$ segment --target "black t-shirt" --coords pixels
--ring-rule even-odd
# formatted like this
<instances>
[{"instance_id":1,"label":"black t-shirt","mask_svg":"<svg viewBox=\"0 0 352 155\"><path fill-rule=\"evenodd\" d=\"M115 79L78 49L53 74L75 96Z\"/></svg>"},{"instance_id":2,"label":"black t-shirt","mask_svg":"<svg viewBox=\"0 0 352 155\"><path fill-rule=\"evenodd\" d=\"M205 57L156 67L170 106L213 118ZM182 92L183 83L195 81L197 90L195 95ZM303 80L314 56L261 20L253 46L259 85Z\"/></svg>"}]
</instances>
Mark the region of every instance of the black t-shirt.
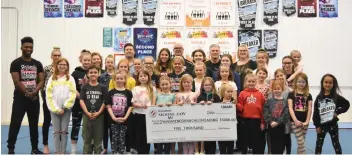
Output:
<instances>
[{"instance_id":1,"label":"black t-shirt","mask_svg":"<svg viewBox=\"0 0 352 155\"><path fill-rule=\"evenodd\" d=\"M93 86L88 83L84 85L83 84L80 94L80 99L83 100L87 108L88 112L98 112L103 104L105 104L108 98L108 89L101 84L99 84L95 86Z\"/></svg>"},{"instance_id":2,"label":"black t-shirt","mask_svg":"<svg viewBox=\"0 0 352 155\"><path fill-rule=\"evenodd\" d=\"M169 79L170 77L171 83L171 92L179 92L180 81L182 76L187 73L185 71L183 72L182 73L177 75L175 72L168 74Z\"/></svg>"},{"instance_id":3,"label":"black t-shirt","mask_svg":"<svg viewBox=\"0 0 352 155\"><path fill-rule=\"evenodd\" d=\"M298 120L305 123L308 111L308 101L312 101L312 97L310 93L307 98L306 96L305 98L304 94L302 94L296 93L296 96L294 92L290 92L288 96L288 100L291 99L293 101L292 108L297 119ZM291 119L290 117L291 121L293 121L292 118Z\"/></svg>"},{"instance_id":4,"label":"black t-shirt","mask_svg":"<svg viewBox=\"0 0 352 155\"><path fill-rule=\"evenodd\" d=\"M288 82L288 87L292 88L293 84L293 80L289 81ZM286 74L286 80L290 78L292 74Z\"/></svg>"},{"instance_id":5,"label":"black t-shirt","mask_svg":"<svg viewBox=\"0 0 352 155\"><path fill-rule=\"evenodd\" d=\"M151 77L151 82L153 87L154 86L155 88L159 88L159 76L157 76L157 75L153 73Z\"/></svg>"},{"instance_id":6,"label":"black t-shirt","mask_svg":"<svg viewBox=\"0 0 352 155\"><path fill-rule=\"evenodd\" d=\"M249 69L253 70L257 69L257 63L255 61L251 60L249 60L246 64L242 65L237 65L237 61L235 64L234 62L234 67L235 71L239 74L240 78L241 86L240 88L244 88L244 85L245 81L244 81L246 74L247 69Z\"/></svg>"},{"instance_id":7,"label":"black t-shirt","mask_svg":"<svg viewBox=\"0 0 352 155\"><path fill-rule=\"evenodd\" d=\"M207 72L206 70L207 74L210 73L212 73L214 71L219 71L219 68L221 63L220 59L219 62L214 64L215 63L213 63L209 60L205 62L206 68ZM208 75L206 76L212 77L212 75Z\"/></svg>"},{"instance_id":8,"label":"black t-shirt","mask_svg":"<svg viewBox=\"0 0 352 155\"><path fill-rule=\"evenodd\" d=\"M38 75L40 74L38 73L43 73L43 68L42 63L32 58L30 61L25 61L20 57L12 61L10 68L10 73L17 72L19 75L19 79L20 81L28 91L33 92L36 88L39 81ZM18 87L15 86L14 95L14 97L25 97L25 94L24 94L20 91Z\"/></svg>"},{"instance_id":9,"label":"black t-shirt","mask_svg":"<svg viewBox=\"0 0 352 155\"><path fill-rule=\"evenodd\" d=\"M111 105L112 110L115 117L124 117L126 114L130 106L131 108L132 104L131 102L132 98L132 93L131 91L127 89L123 90L116 90L115 88L109 91L108 100L107 104L110 105Z\"/></svg>"}]
</instances>

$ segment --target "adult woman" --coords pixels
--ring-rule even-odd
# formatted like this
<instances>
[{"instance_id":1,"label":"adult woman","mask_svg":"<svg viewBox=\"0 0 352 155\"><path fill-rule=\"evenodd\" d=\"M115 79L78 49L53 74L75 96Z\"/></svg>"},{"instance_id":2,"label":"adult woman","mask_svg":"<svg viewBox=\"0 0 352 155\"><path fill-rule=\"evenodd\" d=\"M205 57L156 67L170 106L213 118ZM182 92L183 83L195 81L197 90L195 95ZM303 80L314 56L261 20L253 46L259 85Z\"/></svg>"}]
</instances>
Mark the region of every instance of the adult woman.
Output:
<instances>
[{"instance_id":1,"label":"adult woman","mask_svg":"<svg viewBox=\"0 0 352 155\"><path fill-rule=\"evenodd\" d=\"M294 68L294 64L293 66L294 61L292 57L290 56L285 56L284 58L283 56L282 63L283 69L286 76L287 82L290 89L291 91L292 89L292 84L293 80L297 74L301 72L301 70L297 70L295 73Z\"/></svg>"},{"instance_id":2,"label":"adult woman","mask_svg":"<svg viewBox=\"0 0 352 155\"><path fill-rule=\"evenodd\" d=\"M239 46L237 54L239 60L234 64L235 71L240 75L240 82L241 80L240 90L243 88L244 84L244 77L245 79L247 69L255 70L257 67L257 63L254 61L250 59L249 54L249 50L247 45L242 44L242 45Z\"/></svg>"},{"instance_id":3,"label":"adult woman","mask_svg":"<svg viewBox=\"0 0 352 155\"><path fill-rule=\"evenodd\" d=\"M166 74L172 73L172 67L171 58L171 54L168 48L162 48L160 51L156 64L153 69L155 74L159 76L164 75L168 75Z\"/></svg>"},{"instance_id":4,"label":"adult woman","mask_svg":"<svg viewBox=\"0 0 352 155\"><path fill-rule=\"evenodd\" d=\"M48 109L46 99L46 92L45 94L47 84L50 76L52 76L52 75L54 71L54 67L55 61L59 59L61 56L61 54L60 47L53 47L53 49L51 53L52 64L48 65L49 66L44 67L44 72L45 82L42 90L41 93L43 101L43 106L44 120L42 128L43 143L44 147L43 153L48 154L50 153L48 145L48 135L51 119L50 111Z\"/></svg>"},{"instance_id":5,"label":"adult woman","mask_svg":"<svg viewBox=\"0 0 352 155\"><path fill-rule=\"evenodd\" d=\"M99 74L101 74L105 72L105 70L101 67L103 66L102 63L103 65L102 56L97 52L93 52L92 55L92 64L98 67L99 67L100 71Z\"/></svg>"}]
</instances>

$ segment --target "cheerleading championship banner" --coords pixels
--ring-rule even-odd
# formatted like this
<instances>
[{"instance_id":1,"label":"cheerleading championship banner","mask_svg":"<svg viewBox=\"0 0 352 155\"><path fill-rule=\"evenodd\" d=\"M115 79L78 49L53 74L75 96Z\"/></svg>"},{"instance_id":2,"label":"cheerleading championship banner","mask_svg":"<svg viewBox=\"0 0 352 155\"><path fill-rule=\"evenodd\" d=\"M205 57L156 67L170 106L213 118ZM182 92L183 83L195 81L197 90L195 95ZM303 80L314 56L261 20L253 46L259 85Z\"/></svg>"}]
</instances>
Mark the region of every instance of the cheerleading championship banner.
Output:
<instances>
[{"instance_id":1,"label":"cheerleading championship banner","mask_svg":"<svg viewBox=\"0 0 352 155\"><path fill-rule=\"evenodd\" d=\"M183 43L184 36L183 32L183 28L181 27L173 27L171 28L158 28L158 51L159 51L163 48L167 48L170 50L171 54L172 56L173 54L173 48L175 43ZM157 52L157 57L159 53L160 52Z\"/></svg>"},{"instance_id":2,"label":"cheerleading championship banner","mask_svg":"<svg viewBox=\"0 0 352 155\"><path fill-rule=\"evenodd\" d=\"M330 18L334 18L338 17L338 0L319 0L319 16L321 17Z\"/></svg>"},{"instance_id":3,"label":"cheerleading championship banner","mask_svg":"<svg viewBox=\"0 0 352 155\"><path fill-rule=\"evenodd\" d=\"M264 9L264 14L263 19L264 23L265 23L270 26L274 25L278 23L278 16L279 4L279 0L265 0L263 1Z\"/></svg>"},{"instance_id":4,"label":"cheerleading championship banner","mask_svg":"<svg viewBox=\"0 0 352 155\"><path fill-rule=\"evenodd\" d=\"M210 1L208 0L187 0L186 3L186 26L191 27L209 27L210 25Z\"/></svg>"},{"instance_id":5,"label":"cheerleading championship banner","mask_svg":"<svg viewBox=\"0 0 352 155\"><path fill-rule=\"evenodd\" d=\"M114 31L114 51L121 54L124 54L124 47L126 43L131 43L132 41L132 33L131 28L115 28Z\"/></svg>"},{"instance_id":6,"label":"cheerleading championship banner","mask_svg":"<svg viewBox=\"0 0 352 155\"><path fill-rule=\"evenodd\" d=\"M138 20L138 0L122 0L122 9L123 19L122 23L123 23L129 26L136 24L137 18Z\"/></svg>"},{"instance_id":7,"label":"cheerleading championship banner","mask_svg":"<svg viewBox=\"0 0 352 155\"><path fill-rule=\"evenodd\" d=\"M153 56L154 58L154 60L156 60L157 46L157 28L134 28L133 33L134 42L135 48L136 57L142 59L146 56Z\"/></svg>"},{"instance_id":8,"label":"cheerleading championship banner","mask_svg":"<svg viewBox=\"0 0 352 155\"><path fill-rule=\"evenodd\" d=\"M162 26L184 26L185 24L185 14L184 16L185 8L185 1L183 0L177 0L179 1L171 0L158 0L160 1L159 16L159 25Z\"/></svg>"},{"instance_id":9,"label":"cheerleading championship banner","mask_svg":"<svg viewBox=\"0 0 352 155\"><path fill-rule=\"evenodd\" d=\"M316 0L298 0L298 17L316 17L317 15L317 7Z\"/></svg>"},{"instance_id":10,"label":"cheerleading championship banner","mask_svg":"<svg viewBox=\"0 0 352 155\"><path fill-rule=\"evenodd\" d=\"M154 25L155 23L155 17L157 5L157 0L141 0L143 1L142 6L143 4L143 23L146 25L151 26L149 25Z\"/></svg>"},{"instance_id":11,"label":"cheerleading championship banner","mask_svg":"<svg viewBox=\"0 0 352 155\"><path fill-rule=\"evenodd\" d=\"M249 55L251 60L255 61L257 52L262 46L262 30L238 30L238 46L242 45L240 44L245 44L248 46L249 50Z\"/></svg>"},{"instance_id":12,"label":"cheerleading championship banner","mask_svg":"<svg viewBox=\"0 0 352 155\"><path fill-rule=\"evenodd\" d=\"M44 0L44 17L47 18L55 18L62 17L62 1L60 0Z\"/></svg>"},{"instance_id":13,"label":"cheerleading championship banner","mask_svg":"<svg viewBox=\"0 0 352 155\"><path fill-rule=\"evenodd\" d=\"M221 54L220 52L221 55L225 54L229 54L232 56L236 56L236 46L233 46L237 43L236 42L234 34L236 33L235 28L229 27L211 27L209 33L211 37L210 45L211 44L217 44L219 45L221 50L220 49Z\"/></svg>"},{"instance_id":14,"label":"cheerleading championship banner","mask_svg":"<svg viewBox=\"0 0 352 155\"><path fill-rule=\"evenodd\" d=\"M191 57L192 52L197 49L201 49L205 52L208 57L209 55L209 45L210 47L209 40L210 40L209 37L208 33L210 28L204 27L200 28L186 28L186 33L185 31L186 38L185 40L187 44L184 51L185 53L185 57Z\"/></svg>"},{"instance_id":15,"label":"cheerleading championship banner","mask_svg":"<svg viewBox=\"0 0 352 155\"><path fill-rule=\"evenodd\" d=\"M232 0L212 0L211 3L211 25L214 26L235 26L235 20L236 22L235 15L235 2Z\"/></svg>"},{"instance_id":16,"label":"cheerleading championship banner","mask_svg":"<svg viewBox=\"0 0 352 155\"><path fill-rule=\"evenodd\" d=\"M240 28L247 29L253 29L255 28L255 24L257 8L257 0L238 0L238 11L240 24Z\"/></svg>"},{"instance_id":17,"label":"cheerleading championship banner","mask_svg":"<svg viewBox=\"0 0 352 155\"><path fill-rule=\"evenodd\" d=\"M104 0L86 0L85 3L85 17L103 17L104 13Z\"/></svg>"},{"instance_id":18,"label":"cheerleading championship banner","mask_svg":"<svg viewBox=\"0 0 352 155\"><path fill-rule=\"evenodd\" d=\"M72 18L83 17L83 0L65 0L64 7L64 13L66 18Z\"/></svg>"},{"instance_id":19,"label":"cheerleading championship banner","mask_svg":"<svg viewBox=\"0 0 352 155\"><path fill-rule=\"evenodd\" d=\"M277 53L278 41L278 30L264 30L264 48L267 52L269 54L269 58L273 58L276 57Z\"/></svg>"},{"instance_id":20,"label":"cheerleading championship banner","mask_svg":"<svg viewBox=\"0 0 352 155\"><path fill-rule=\"evenodd\" d=\"M115 16L117 15L118 1L119 0L106 0L106 7L107 15L110 16Z\"/></svg>"},{"instance_id":21,"label":"cheerleading championship banner","mask_svg":"<svg viewBox=\"0 0 352 155\"><path fill-rule=\"evenodd\" d=\"M296 13L296 0L284 0L282 1L283 5L283 11L285 15L286 13L286 16L290 16Z\"/></svg>"}]
</instances>

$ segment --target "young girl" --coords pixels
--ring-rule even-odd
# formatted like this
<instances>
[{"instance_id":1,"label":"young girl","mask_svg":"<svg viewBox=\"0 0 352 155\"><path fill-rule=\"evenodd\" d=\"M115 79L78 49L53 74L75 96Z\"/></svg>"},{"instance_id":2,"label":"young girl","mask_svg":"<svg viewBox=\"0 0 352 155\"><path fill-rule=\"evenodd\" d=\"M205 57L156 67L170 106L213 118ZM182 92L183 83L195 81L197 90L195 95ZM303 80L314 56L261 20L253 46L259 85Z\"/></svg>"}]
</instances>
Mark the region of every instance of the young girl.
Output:
<instances>
[{"instance_id":1,"label":"young girl","mask_svg":"<svg viewBox=\"0 0 352 155\"><path fill-rule=\"evenodd\" d=\"M91 54L90 52L86 50L82 50L81 54L79 58L80 62L82 65L75 68L75 70L72 74L71 76L75 79L77 93L75 102L73 107L72 108L72 120L71 139L71 154L75 154L76 152L77 142L80 128L82 119L82 109L80 105L80 93L82 85L86 84L87 83L85 79L86 73L88 69L91 64Z\"/></svg>"},{"instance_id":2,"label":"young girl","mask_svg":"<svg viewBox=\"0 0 352 155\"><path fill-rule=\"evenodd\" d=\"M103 71L102 65L103 67L102 56L97 52L93 52L92 55L92 64L95 65L100 69L99 74L103 74L105 71L104 69Z\"/></svg>"},{"instance_id":3,"label":"young girl","mask_svg":"<svg viewBox=\"0 0 352 155\"><path fill-rule=\"evenodd\" d=\"M315 154L322 154L322 149L323 143L327 132L330 134L333 146L336 154L342 154L342 152L339 140L339 135L338 120L339 120L337 116L348 111L350 105L349 101L344 98L345 97L340 96L338 92L340 92L339 86L336 77L331 74L327 74L322 77L321 82L321 89L319 94L316 99L314 104L314 108L313 121L316 128L317 136Z\"/></svg>"},{"instance_id":4,"label":"young girl","mask_svg":"<svg viewBox=\"0 0 352 155\"><path fill-rule=\"evenodd\" d=\"M110 116L112 120L111 129L111 143L112 153L115 154L124 154L126 150L125 149L126 144L125 140L127 129L127 122L128 118L131 113L132 109L132 102L131 104L132 96L132 92L129 90L125 88L126 79L128 73L126 73L122 71L117 71L114 77L116 82L116 86L115 88L110 90L107 105L107 109Z\"/></svg>"},{"instance_id":5,"label":"young girl","mask_svg":"<svg viewBox=\"0 0 352 155\"><path fill-rule=\"evenodd\" d=\"M65 154L66 152L67 141L68 133L68 127L71 113L71 109L74 103L76 96L76 91L74 79L73 77L69 75L69 64L66 58L61 58L56 61L55 65L54 74L48 80L46 92L46 98L48 105L48 107L51 113L51 117L53 125L54 134L54 138L55 154Z\"/></svg>"},{"instance_id":6,"label":"young girl","mask_svg":"<svg viewBox=\"0 0 352 155\"><path fill-rule=\"evenodd\" d=\"M253 73L257 73L259 67L260 68L265 68L267 71L267 76L265 80L266 83L270 84L274 78L272 73L270 69L269 71L268 65L269 61L269 56L267 52L263 49L261 49L257 52L256 56L256 60L258 67L257 65L257 69L253 70Z\"/></svg>"},{"instance_id":7,"label":"young girl","mask_svg":"<svg viewBox=\"0 0 352 155\"><path fill-rule=\"evenodd\" d=\"M278 80L274 80L272 86L273 98L268 99L267 103L265 104L264 105L264 120L268 127L268 131L270 135L269 139L270 141L270 149L272 154L282 154L284 153L285 143L284 144L285 138L285 128L288 121L289 116L288 109L287 101L282 95L282 91L283 93L284 86L282 82Z\"/></svg>"},{"instance_id":8,"label":"young girl","mask_svg":"<svg viewBox=\"0 0 352 155\"><path fill-rule=\"evenodd\" d=\"M179 92L180 78L185 74L186 74L184 67L185 66L185 62L183 58L179 56L175 56L172 61L173 67L173 72L169 74L168 73L168 77L170 77L171 81L171 91L174 92Z\"/></svg>"},{"instance_id":9,"label":"young girl","mask_svg":"<svg viewBox=\"0 0 352 155\"><path fill-rule=\"evenodd\" d=\"M82 136L84 141L83 152L85 154L90 154L94 153L98 154L102 153L102 147L101 145L103 137L104 131L103 132L104 126L104 115L102 114L105 108L106 99L108 98L108 92L107 88L102 85L98 83L99 69L97 66L93 65L89 67L87 75L89 79L88 83L82 86L81 94L80 99L80 105L84 114L83 117L83 125ZM94 148L92 148L92 140L94 144Z\"/></svg>"},{"instance_id":10,"label":"young girl","mask_svg":"<svg viewBox=\"0 0 352 155\"><path fill-rule=\"evenodd\" d=\"M307 75L303 73L299 73L295 78L293 85L294 89L292 93L291 91L288 96L289 111L291 118L292 125L291 126L292 130L296 137L298 146L297 149L297 154L305 154L305 138L307 131L307 130L311 116L312 110L312 97L310 93L309 92L309 87Z\"/></svg>"},{"instance_id":11,"label":"young girl","mask_svg":"<svg viewBox=\"0 0 352 155\"><path fill-rule=\"evenodd\" d=\"M232 72L230 71L230 67L225 65L221 65L223 66L220 66L219 73L218 72L219 81L216 81L215 84L216 89L219 93L220 88L222 84L226 84L227 83L231 85L234 89L233 94L233 96L236 100L237 96L237 86L234 82L234 80Z\"/></svg>"},{"instance_id":12,"label":"young girl","mask_svg":"<svg viewBox=\"0 0 352 155\"><path fill-rule=\"evenodd\" d=\"M132 89L133 98L132 98L134 118L134 123L136 127L135 132L136 133L130 133L134 135L135 139L134 141L135 143L138 154L149 154L150 150L150 144L147 143L146 130L146 124L145 120L146 108L151 105L153 100L156 95L156 88L152 87L151 82L151 78L148 71L149 70L143 69L138 73L137 80L137 86Z\"/></svg>"},{"instance_id":13,"label":"young girl","mask_svg":"<svg viewBox=\"0 0 352 155\"><path fill-rule=\"evenodd\" d=\"M227 104L234 104L234 99L232 95L234 90L232 86L229 84L223 84L220 88L220 96L222 96L221 101L222 103ZM234 142L235 141L220 141L218 142L220 153L221 154L233 154Z\"/></svg>"},{"instance_id":14,"label":"young girl","mask_svg":"<svg viewBox=\"0 0 352 155\"><path fill-rule=\"evenodd\" d=\"M170 78L164 75L163 74L160 78L160 83L159 83L161 91L157 93L155 102L153 102L153 105L156 105L161 107L165 105L169 106L173 104L176 104L175 94L171 93L171 83ZM156 145L156 154L170 154L171 144L169 143L158 143L153 145Z\"/></svg>"},{"instance_id":15,"label":"young girl","mask_svg":"<svg viewBox=\"0 0 352 155\"><path fill-rule=\"evenodd\" d=\"M255 88L257 81L257 77L251 73L247 73L245 80L244 90L240 94L238 98L238 102L236 105L237 111L242 115L243 123L242 127L243 140L242 153L247 154L248 145L252 144L253 150L253 154L264 154L264 150L262 146L262 132L264 129L264 123L262 109L265 102L265 98L263 94Z\"/></svg>"},{"instance_id":16,"label":"young girl","mask_svg":"<svg viewBox=\"0 0 352 155\"><path fill-rule=\"evenodd\" d=\"M261 67L257 69L256 73L258 81L257 82L256 89L257 89L263 94L266 99L268 98L269 91L270 87L269 83L265 82L266 78L267 80L268 74L268 72L265 67Z\"/></svg>"},{"instance_id":17,"label":"young girl","mask_svg":"<svg viewBox=\"0 0 352 155\"><path fill-rule=\"evenodd\" d=\"M196 104L197 102L197 93L193 92L192 91L192 83L193 79L191 75L187 74L186 74L182 76L180 82L180 89L179 93L176 94L176 104L180 105L189 104ZM195 152L194 143L195 142L184 142L182 143L183 147L183 154L192 154ZM178 144L181 145L181 143ZM181 149L180 146L179 149Z\"/></svg>"},{"instance_id":18,"label":"young girl","mask_svg":"<svg viewBox=\"0 0 352 155\"><path fill-rule=\"evenodd\" d=\"M193 85L192 89L193 87L192 91L198 93L196 94L200 94L200 92L201 84L205 76L206 68L205 64L202 62L197 62L194 67L194 73L196 76L194 79L192 85Z\"/></svg>"},{"instance_id":19,"label":"young girl","mask_svg":"<svg viewBox=\"0 0 352 155\"><path fill-rule=\"evenodd\" d=\"M162 48L160 51L156 64L153 69L155 74L159 76L166 75L170 73L172 73L172 63L170 50L167 48Z\"/></svg>"},{"instance_id":20,"label":"young girl","mask_svg":"<svg viewBox=\"0 0 352 155\"><path fill-rule=\"evenodd\" d=\"M129 63L127 59L124 59L120 60L117 66L117 69L119 70L126 71L124 72L129 73ZM135 79L128 74L126 82L126 88L129 90L131 90L135 87L136 83ZM115 85L116 83L113 78L111 81L110 79L109 86L109 90L115 88Z\"/></svg>"},{"instance_id":21,"label":"young girl","mask_svg":"<svg viewBox=\"0 0 352 155\"><path fill-rule=\"evenodd\" d=\"M301 72L303 71L303 67L301 59L301 52L297 50L293 50L292 52L291 50L290 56L293 58L294 62L294 69L295 71L299 71Z\"/></svg>"},{"instance_id":22,"label":"young girl","mask_svg":"<svg viewBox=\"0 0 352 155\"><path fill-rule=\"evenodd\" d=\"M136 80L137 78L137 76L139 72L142 68L142 60L137 58L136 58L132 61L135 61L133 63L135 71L136 72L134 72L132 77Z\"/></svg>"},{"instance_id":23,"label":"young girl","mask_svg":"<svg viewBox=\"0 0 352 155\"><path fill-rule=\"evenodd\" d=\"M237 95L239 95L240 91L241 91L239 87L241 84L240 77L238 73L236 72L233 64L232 57L230 54L225 54L221 56L221 65L227 66L229 67L231 72L232 72L234 79L234 81L237 87ZM212 76L215 81L219 80L218 74L216 73L212 73L214 74L216 74Z\"/></svg>"},{"instance_id":24,"label":"young girl","mask_svg":"<svg viewBox=\"0 0 352 155\"><path fill-rule=\"evenodd\" d=\"M200 94L197 99L197 103L204 104L218 103L220 102L220 98L217 94L217 93L214 82L211 77L205 77L202 82L201 86L201 90ZM215 154L216 148L216 141L205 141L204 144L205 154Z\"/></svg>"}]
</instances>

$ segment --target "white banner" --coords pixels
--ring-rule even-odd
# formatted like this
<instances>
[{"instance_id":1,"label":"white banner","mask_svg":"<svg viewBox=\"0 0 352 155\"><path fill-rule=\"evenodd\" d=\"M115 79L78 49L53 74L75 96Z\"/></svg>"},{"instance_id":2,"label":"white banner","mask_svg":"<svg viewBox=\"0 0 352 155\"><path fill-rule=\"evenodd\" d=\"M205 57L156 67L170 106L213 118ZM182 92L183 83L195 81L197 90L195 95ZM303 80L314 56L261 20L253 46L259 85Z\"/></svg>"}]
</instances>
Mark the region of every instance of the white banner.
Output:
<instances>
[{"instance_id":1,"label":"white banner","mask_svg":"<svg viewBox=\"0 0 352 155\"><path fill-rule=\"evenodd\" d=\"M187 0L186 3L186 26L191 27L209 27L210 25L210 0Z\"/></svg>"},{"instance_id":2,"label":"white banner","mask_svg":"<svg viewBox=\"0 0 352 155\"><path fill-rule=\"evenodd\" d=\"M209 32L210 32L209 34L211 38L210 44L217 44L221 47L220 48L221 55L226 54L230 54L233 58L233 62L236 62L236 57L237 53L236 48L236 43L237 31L235 31L235 28L231 27L212 27Z\"/></svg>"},{"instance_id":3,"label":"white banner","mask_svg":"<svg viewBox=\"0 0 352 155\"><path fill-rule=\"evenodd\" d=\"M189 104L181 106L148 107L146 115L147 137L147 142L150 143L181 142L204 141L231 141L237 139L237 130L236 125L237 123L235 105L233 104L214 103L210 105L191 105Z\"/></svg>"},{"instance_id":4,"label":"white banner","mask_svg":"<svg viewBox=\"0 0 352 155\"><path fill-rule=\"evenodd\" d=\"M187 57L191 57L192 52L197 49L201 49L205 52L206 56L209 56L209 45L210 47L209 40L210 40L209 37L208 32L209 34L209 28L207 27L200 27L198 28L187 28L185 29L186 43L184 47L184 55Z\"/></svg>"},{"instance_id":5,"label":"white banner","mask_svg":"<svg viewBox=\"0 0 352 155\"><path fill-rule=\"evenodd\" d=\"M235 2L237 1L231 0L212 0L211 3L211 25L214 26L235 26L235 21L237 20L235 17Z\"/></svg>"},{"instance_id":6,"label":"white banner","mask_svg":"<svg viewBox=\"0 0 352 155\"><path fill-rule=\"evenodd\" d=\"M167 48L170 50L171 54L172 56L173 54L173 48L175 43L180 43L184 45L185 45L183 41L184 38L183 29L182 27L174 27L170 28L162 27L163 28L158 28L158 47L157 58L159 54L161 49L163 48Z\"/></svg>"},{"instance_id":7,"label":"white banner","mask_svg":"<svg viewBox=\"0 0 352 155\"><path fill-rule=\"evenodd\" d=\"M158 24L161 26L184 26L185 24L185 4L184 0L176 0L178 1L172 0L160 0L160 5L159 12L160 10L159 19L160 23Z\"/></svg>"}]
</instances>

